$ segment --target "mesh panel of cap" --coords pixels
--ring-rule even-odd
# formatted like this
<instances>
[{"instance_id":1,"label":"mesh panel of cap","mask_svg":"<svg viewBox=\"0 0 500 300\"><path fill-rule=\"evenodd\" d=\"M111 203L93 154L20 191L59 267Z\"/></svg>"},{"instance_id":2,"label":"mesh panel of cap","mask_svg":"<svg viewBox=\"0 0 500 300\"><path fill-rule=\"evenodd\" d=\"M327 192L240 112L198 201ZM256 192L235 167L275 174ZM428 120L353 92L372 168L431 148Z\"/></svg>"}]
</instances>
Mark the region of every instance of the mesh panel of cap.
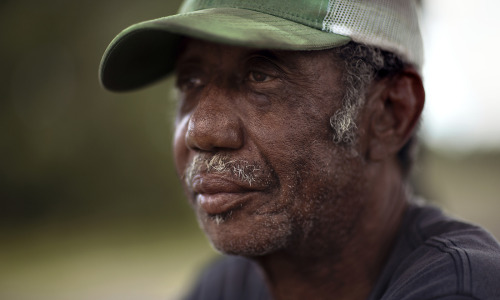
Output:
<instances>
[{"instance_id":1,"label":"mesh panel of cap","mask_svg":"<svg viewBox=\"0 0 500 300\"><path fill-rule=\"evenodd\" d=\"M418 20L417 12L414 1L390 0L328 0L328 11L323 21L323 30L351 37L354 41L374 46L400 54L404 58L409 61L420 67L423 62L423 49Z\"/></svg>"}]
</instances>

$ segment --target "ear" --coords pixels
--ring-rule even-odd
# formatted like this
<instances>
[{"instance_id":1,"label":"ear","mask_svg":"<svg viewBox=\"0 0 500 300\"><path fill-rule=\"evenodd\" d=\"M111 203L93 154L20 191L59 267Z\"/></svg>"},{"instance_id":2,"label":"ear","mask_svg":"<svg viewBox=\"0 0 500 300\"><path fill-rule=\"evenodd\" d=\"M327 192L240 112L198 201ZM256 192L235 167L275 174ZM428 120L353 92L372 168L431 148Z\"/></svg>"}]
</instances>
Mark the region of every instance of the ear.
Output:
<instances>
[{"instance_id":1,"label":"ear","mask_svg":"<svg viewBox=\"0 0 500 300\"><path fill-rule=\"evenodd\" d=\"M420 117L425 101L425 93L420 75L412 68L406 68L401 72L389 78L378 81L373 84L367 96L369 120L369 141L368 158L372 160L382 160L388 157L393 156L399 151L408 140L413 132Z\"/></svg>"}]
</instances>

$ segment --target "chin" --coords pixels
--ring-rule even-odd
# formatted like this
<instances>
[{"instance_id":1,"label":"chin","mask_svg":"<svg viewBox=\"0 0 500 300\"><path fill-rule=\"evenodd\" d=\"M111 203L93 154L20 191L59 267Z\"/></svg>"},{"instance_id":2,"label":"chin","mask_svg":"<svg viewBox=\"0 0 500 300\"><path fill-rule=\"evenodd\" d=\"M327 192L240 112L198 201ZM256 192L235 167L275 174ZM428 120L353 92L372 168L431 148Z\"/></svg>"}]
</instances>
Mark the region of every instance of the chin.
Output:
<instances>
[{"instance_id":1,"label":"chin","mask_svg":"<svg viewBox=\"0 0 500 300\"><path fill-rule=\"evenodd\" d=\"M275 215L253 215L252 218L243 218L236 213L225 216L220 216L199 218L201 226L214 248L222 253L230 255L236 255L248 257L255 257L270 254L286 248L290 240L292 228L289 218L285 216Z\"/></svg>"}]
</instances>

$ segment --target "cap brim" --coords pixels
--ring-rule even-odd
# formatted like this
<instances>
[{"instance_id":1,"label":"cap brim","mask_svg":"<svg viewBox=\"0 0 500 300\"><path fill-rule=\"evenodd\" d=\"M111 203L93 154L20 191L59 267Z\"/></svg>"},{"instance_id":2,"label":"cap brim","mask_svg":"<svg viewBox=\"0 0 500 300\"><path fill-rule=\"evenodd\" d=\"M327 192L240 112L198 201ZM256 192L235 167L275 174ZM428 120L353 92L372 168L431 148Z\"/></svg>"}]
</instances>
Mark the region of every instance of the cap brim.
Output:
<instances>
[{"instance_id":1,"label":"cap brim","mask_svg":"<svg viewBox=\"0 0 500 300\"><path fill-rule=\"evenodd\" d=\"M139 88L155 81L170 73L174 68L178 43L181 36L186 36L225 44L257 48L289 50L320 50L344 45L350 41L349 37L326 32L274 16L250 10L231 8L214 8L170 16L133 25L122 32L111 42L103 56L100 67L100 82L106 88L113 91L126 91Z\"/></svg>"}]
</instances>

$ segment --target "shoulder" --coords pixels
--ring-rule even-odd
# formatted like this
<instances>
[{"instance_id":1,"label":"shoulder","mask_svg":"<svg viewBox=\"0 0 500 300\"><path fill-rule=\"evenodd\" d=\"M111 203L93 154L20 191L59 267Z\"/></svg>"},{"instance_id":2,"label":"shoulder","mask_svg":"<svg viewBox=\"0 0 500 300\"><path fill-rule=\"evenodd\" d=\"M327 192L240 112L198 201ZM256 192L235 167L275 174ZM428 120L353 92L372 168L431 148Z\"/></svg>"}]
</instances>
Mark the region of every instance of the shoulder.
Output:
<instances>
[{"instance_id":1,"label":"shoulder","mask_svg":"<svg viewBox=\"0 0 500 300\"><path fill-rule=\"evenodd\" d=\"M406 231L403 238L410 244L411 251L401 260L395 269L386 294L388 299L500 299L500 247L497 241L487 232L479 227L445 217L438 209L422 207L417 209L416 214Z\"/></svg>"},{"instance_id":2,"label":"shoulder","mask_svg":"<svg viewBox=\"0 0 500 300\"><path fill-rule=\"evenodd\" d=\"M241 257L229 256L224 256L219 258L208 266L201 275L196 283L194 288L187 297L183 298L186 300L216 300L227 299L256 300L265 300L269 299L267 288L262 275L254 262Z\"/></svg>"}]
</instances>

